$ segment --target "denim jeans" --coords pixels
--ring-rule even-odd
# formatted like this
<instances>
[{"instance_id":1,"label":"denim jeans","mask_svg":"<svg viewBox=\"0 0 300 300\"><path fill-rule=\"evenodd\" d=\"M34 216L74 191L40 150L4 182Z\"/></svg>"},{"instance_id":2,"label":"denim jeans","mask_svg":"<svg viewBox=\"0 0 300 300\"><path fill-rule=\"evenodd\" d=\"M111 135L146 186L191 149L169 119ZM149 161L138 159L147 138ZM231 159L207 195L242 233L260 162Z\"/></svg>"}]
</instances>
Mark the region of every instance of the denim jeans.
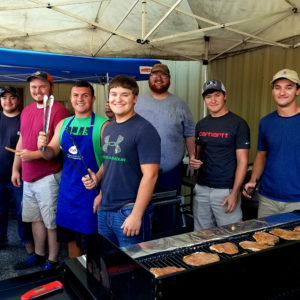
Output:
<instances>
[{"instance_id":1,"label":"denim jeans","mask_svg":"<svg viewBox=\"0 0 300 300\"><path fill-rule=\"evenodd\" d=\"M98 212L98 233L100 234L115 244L121 247L139 243L151 239L151 234L152 220L153 210L152 205L149 205L145 211L142 220L140 231L138 235L128 237L123 233L123 229L121 227L125 220L131 213L133 208L133 204L131 205L127 205L116 211L104 211L100 209Z\"/></svg>"},{"instance_id":2,"label":"denim jeans","mask_svg":"<svg viewBox=\"0 0 300 300\"><path fill-rule=\"evenodd\" d=\"M16 211L16 217L18 224L18 233L21 239L23 245L33 242L32 234L31 223L22 222L22 207L23 191L22 187L16 187L10 182L0 182L0 246L7 244L8 213L9 209L9 202L11 198L13 199Z\"/></svg>"}]
</instances>

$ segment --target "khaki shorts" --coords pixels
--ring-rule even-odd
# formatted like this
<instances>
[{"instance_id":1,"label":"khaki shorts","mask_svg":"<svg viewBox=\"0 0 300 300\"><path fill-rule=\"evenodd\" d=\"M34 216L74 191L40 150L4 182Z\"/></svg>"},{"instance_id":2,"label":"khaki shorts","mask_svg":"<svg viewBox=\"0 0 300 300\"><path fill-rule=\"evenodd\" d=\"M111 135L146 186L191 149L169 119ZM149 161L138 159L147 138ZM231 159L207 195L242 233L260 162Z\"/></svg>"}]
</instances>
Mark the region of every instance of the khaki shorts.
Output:
<instances>
[{"instance_id":1,"label":"khaki shorts","mask_svg":"<svg viewBox=\"0 0 300 300\"><path fill-rule=\"evenodd\" d=\"M49 175L41 179L34 182L24 182L23 193L23 197L22 220L25 222L31 222L42 221L47 229L56 229L56 211L57 205L59 184L61 176L61 172L57 172L59 173Z\"/></svg>"},{"instance_id":2,"label":"khaki shorts","mask_svg":"<svg viewBox=\"0 0 300 300\"><path fill-rule=\"evenodd\" d=\"M298 202L283 202L270 199L258 193L257 196L259 203L258 214L258 218L266 217L271 215L289 212L300 209L300 201Z\"/></svg>"}]
</instances>

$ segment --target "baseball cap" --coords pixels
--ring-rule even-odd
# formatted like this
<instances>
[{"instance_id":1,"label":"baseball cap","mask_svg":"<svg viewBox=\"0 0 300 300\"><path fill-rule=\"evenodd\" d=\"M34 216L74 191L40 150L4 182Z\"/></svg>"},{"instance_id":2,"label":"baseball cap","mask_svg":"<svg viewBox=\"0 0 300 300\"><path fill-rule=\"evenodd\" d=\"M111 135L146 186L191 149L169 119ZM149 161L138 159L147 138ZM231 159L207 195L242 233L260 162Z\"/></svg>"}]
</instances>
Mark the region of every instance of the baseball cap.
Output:
<instances>
[{"instance_id":1,"label":"baseball cap","mask_svg":"<svg viewBox=\"0 0 300 300\"><path fill-rule=\"evenodd\" d=\"M38 78L42 80L47 81L52 85L54 84L53 78L46 72L40 71L38 71L36 72L29 77L27 79L28 83L29 82L34 78Z\"/></svg>"},{"instance_id":2,"label":"baseball cap","mask_svg":"<svg viewBox=\"0 0 300 300\"><path fill-rule=\"evenodd\" d=\"M2 88L0 88L0 97L2 97L5 93L9 93L16 97L19 97L18 91L15 87L8 85Z\"/></svg>"},{"instance_id":3,"label":"baseball cap","mask_svg":"<svg viewBox=\"0 0 300 300\"><path fill-rule=\"evenodd\" d=\"M169 76L170 76L170 72L168 66L164 64L156 64L152 67L151 72L152 73L160 71Z\"/></svg>"},{"instance_id":4,"label":"baseball cap","mask_svg":"<svg viewBox=\"0 0 300 300\"><path fill-rule=\"evenodd\" d=\"M226 90L223 84L220 80L212 79L214 80L209 80L205 82L202 88L202 96L205 96L203 95L208 93L207 92L211 90L212 91L224 91L222 92L226 93Z\"/></svg>"},{"instance_id":5,"label":"baseball cap","mask_svg":"<svg viewBox=\"0 0 300 300\"><path fill-rule=\"evenodd\" d=\"M299 85L300 85L300 82L298 74L296 71L288 69L283 69L279 71L278 71L273 77L272 81L269 83L273 84L274 82L275 81L279 79L287 79Z\"/></svg>"}]
</instances>

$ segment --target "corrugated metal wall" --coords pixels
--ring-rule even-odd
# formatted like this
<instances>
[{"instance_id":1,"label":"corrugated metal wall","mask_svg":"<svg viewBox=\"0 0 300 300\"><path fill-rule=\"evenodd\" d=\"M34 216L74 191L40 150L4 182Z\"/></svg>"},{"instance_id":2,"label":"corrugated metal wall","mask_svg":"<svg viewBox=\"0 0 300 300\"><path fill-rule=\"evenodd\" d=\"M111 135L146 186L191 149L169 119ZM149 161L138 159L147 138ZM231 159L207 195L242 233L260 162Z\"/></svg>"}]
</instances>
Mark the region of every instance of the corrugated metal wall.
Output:
<instances>
[{"instance_id":1,"label":"corrugated metal wall","mask_svg":"<svg viewBox=\"0 0 300 300\"><path fill-rule=\"evenodd\" d=\"M228 94L227 103L230 110L244 118L249 124L251 132L251 143L250 162L253 162L256 152L259 120L264 116L276 109L272 96L270 82L274 74L279 70L285 68L295 69L300 75L300 48L294 49L284 49L276 47L269 47L214 61L210 65L208 79L212 78L221 79L225 86Z\"/></svg>"}]
</instances>

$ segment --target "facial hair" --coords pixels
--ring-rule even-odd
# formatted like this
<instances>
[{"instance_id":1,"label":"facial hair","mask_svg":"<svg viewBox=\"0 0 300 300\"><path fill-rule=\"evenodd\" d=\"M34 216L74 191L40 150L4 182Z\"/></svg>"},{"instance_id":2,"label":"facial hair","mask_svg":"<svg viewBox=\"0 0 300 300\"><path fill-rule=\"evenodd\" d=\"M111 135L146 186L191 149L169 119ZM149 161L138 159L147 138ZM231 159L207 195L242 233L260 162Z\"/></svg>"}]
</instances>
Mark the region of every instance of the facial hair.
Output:
<instances>
[{"instance_id":1,"label":"facial hair","mask_svg":"<svg viewBox=\"0 0 300 300\"><path fill-rule=\"evenodd\" d=\"M167 92L170 85L170 81L168 81L168 82L164 84L159 87L156 87L155 82L153 82L153 83L149 81L149 86L152 91L158 94L162 94L166 92L166 90Z\"/></svg>"}]
</instances>

